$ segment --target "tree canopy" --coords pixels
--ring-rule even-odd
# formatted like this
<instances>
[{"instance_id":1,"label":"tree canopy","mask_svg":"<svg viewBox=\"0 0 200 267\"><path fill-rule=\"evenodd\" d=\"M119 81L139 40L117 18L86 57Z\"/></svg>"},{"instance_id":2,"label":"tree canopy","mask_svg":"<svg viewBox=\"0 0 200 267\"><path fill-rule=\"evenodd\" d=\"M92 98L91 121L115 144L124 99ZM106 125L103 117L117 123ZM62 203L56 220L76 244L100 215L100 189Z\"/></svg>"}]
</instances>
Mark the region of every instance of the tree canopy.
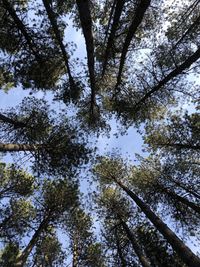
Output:
<instances>
[{"instance_id":1,"label":"tree canopy","mask_svg":"<svg viewBox=\"0 0 200 267\"><path fill-rule=\"evenodd\" d=\"M140 267L200 267L200 259L196 249L200 244L199 228L200 224L200 118L199 114L200 104L200 1L159 0L72 0L68 1L58 0L0 0L0 95L7 95L13 103L17 93L29 95L23 98L19 104L12 103L0 109L0 238L0 267L48 267L59 266L82 267L129 267L133 266ZM114 125L117 136L129 134L129 129L134 129L142 138L143 144L134 162L125 156L125 151L111 150L106 153L102 152L98 146L98 138L113 138L111 129ZM133 135L132 141L135 146L138 141Z\"/></svg>"}]
</instances>

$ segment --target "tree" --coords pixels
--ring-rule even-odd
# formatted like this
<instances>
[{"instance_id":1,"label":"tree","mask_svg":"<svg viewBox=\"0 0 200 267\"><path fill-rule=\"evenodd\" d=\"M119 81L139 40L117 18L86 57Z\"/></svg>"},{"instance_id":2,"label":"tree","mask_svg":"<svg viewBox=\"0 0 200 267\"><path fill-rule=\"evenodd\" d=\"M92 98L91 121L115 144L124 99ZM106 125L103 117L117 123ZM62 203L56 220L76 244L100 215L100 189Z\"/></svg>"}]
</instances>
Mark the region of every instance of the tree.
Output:
<instances>
[{"instance_id":1,"label":"tree","mask_svg":"<svg viewBox=\"0 0 200 267\"><path fill-rule=\"evenodd\" d=\"M108 245L109 249L114 249L109 244L109 243L113 243L122 266L126 266L129 257L125 251L124 246L122 248L121 244L126 236L130 243L132 247L134 253L143 267L149 267L150 265L149 260L143 252L140 246L139 242L135 237L126 222L128 220L130 212L129 203L120 196L120 194L111 188L104 188L102 191L102 195L100 195L100 199L97 199L98 204L100 209L102 210L106 232L108 239L105 234L105 237L109 242Z\"/></svg>"},{"instance_id":2,"label":"tree","mask_svg":"<svg viewBox=\"0 0 200 267\"><path fill-rule=\"evenodd\" d=\"M28 174L23 170L17 168L13 165L9 166L8 167L1 163L0 168L1 181L0 200L1 201L0 208L1 214L0 225L1 233L0 235L2 240L13 240L17 236L22 237L26 235L26 232L29 227L28 221L33 219L35 214L34 208L29 198L32 195L36 188L36 180L33 176Z\"/></svg>"},{"instance_id":3,"label":"tree","mask_svg":"<svg viewBox=\"0 0 200 267\"><path fill-rule=\"evenodd\" d=\"M55 181L51 181L50 179L42 181L40 186L38 185L36 192L30 191L26 187L26 191L19 191L20 185L19 183L15 190L14 186L11 191L5 190L6 193L1 203L2 207L1 217L2 238L7 245L2 254L2 261L7 264L12 262L13 266L24 266L29 258L31 253L40 242L43 235L48 237L49 227L57 227L64 215L76 208L78 201L78 187L76 182L70 182L65 179L60 178ZM24 182L23 186L27 186L27 182L26 179L30 176L26 175L23 179L23 172L18 170L17 174L19 177L21 183ZM26 234L30 232L31 236L28 241L27 239L25 246L23 243L23 237L28 235ZM15 256L10 251L17 248ZM2 203L7 198L7 204ZM7 169L3 172L7 175ZM9 259L7 253L11 253ZM27 197L31 194L31 199ZM5 189L8 184L5 183ZM8 239L9 243L6 243ZM15 181L11 175L13 180Z\"/></svg>"},{"instance_id":4,"label":"tree","mask_svg":"<svg viewBox=\"0 0 200 267\"><path fill-rule=\"evenodd\" d=\"M8 116L2 115L1 118L2 123L1 132L2 139L0 145L0 151L5 152L21 152L25 151L30 153L35 159L35 164L34 168L44 173L58 173L69 172L72 168L76 167L80 164L87 162L87 155L89 152L89 148L86 148L85 137L79 130L78 136L77 133L78 129L63 116L60 113L60 120L56 120L53 112L49 108L46 101L41 100L39 101L34 98L27 98L22 103L20 107L16 110L11 110L7 112Z\"/></svg>"},{"instance_id":5,"label":"tree","mask_svg":"<svg viewBox=\"0 0 200 267\"><path fill-rule=\"evenodd\" d=\"M187 113L182 116L178 115L173 115L167 119L167 123L157 124L153 126L149 124L146 129L147 134L145 138L146 143L155 150L160 149L165 152L165 156L168 152L169 153L179 157L186 157L186 153L188 158L197 155L200 149L199 140L199 114L197 113L187 114Z\"/></svg>"},{"instance_id":6,"label":"tree","mask_svg":"<svg viewBox=\"0 0 200 267\"><path fill-rule=\"evenodd\" d=\"M72 267L83 266L88 266L93 267L95 266L104 267L104 260L101 245L100 243L96 242L92 232L92 221L89 215L85 213L85 211L78 206L66 219L65 226L67 230L70 240L70 247L72 255Z\"/></svg>"},{"instance_id":7,"label":"tree","mask_svg":"<svg viewBox=\"0 0 200 267\"><path fill-rule=\"evenodd\" d=\"M126 169L121 163L116 160L111 160L104 158L100 164L96 168L96 172L100 179L106 180L110 183L114 183L120 187L135 203L152 223L156 228L166 239L177 253L182 260L189 266L199 266L199 258L187 247L169 227L156 215L146 203L124 184L121 180L126 173Z\"/></svg>"},{"instance_id":8,"label":"tree","mask_svg":"<svg viewBox=\"0 0 200 267\"><path fill-rule=\"evenodd\" d=\"M34 266L59 266L63 266L65 255L63 251L62 250L61 244L58 239L56 235L50 231L50 233L44 233L44 236L41 236L40 240L38 242L35 253L33 261L34 262Z\"/></svg>"},{"instance_id":9,"label":"tree","mask_svg":"<svg viewBox=\"0 0 200 267\"><path fill-rule=\"evenodd\" d=\"M177 254L172 251L169 245L156 230L152 226L147 223L144 223L140 225L134 230L135 235L139 238L141 244L145 252L148 256L149 257L151 262L151 266L181 266L186 266L177 256Z\"/></svg>"},{"instance_id":10,"label":"tree","mask_svg":"<svg viewBox=\"0 0 200 267\"><path fill-rule=\"evenodd\" d=\"M76 1L52 0L33 1L29 0L0 0L0 88L11 95L24 90L31 95L24 99L20 105L0 111L0 150L2 157L11 155L14 163L9 165L0 164L0 221L2 248L0 259L2 266L65 266L70 263L74 266L185 266L199 266L199 260L178 236L180 228L184 232L185 240L197 233L199 218L199 139L198 90L200 47L200 2L196 0L189 1L127 0ZM141 156L137 165L126 165L121 158L103 157L95 168L97 178L91 190L97 191L97 202L95 208L100 211L99 222L102 226L101 234L93 229L93 215L95 211L85 207L85 200L78 190L90 193L82 180L83 175L89 181L92 174L84 171L89 170L97 160L95 147L96 137L109 132L115 122L118 134L126 134L129 127L135 127L143 136L149 155L144 160ZM190 103L197 111L183 115L175 110ZM74 37L75 30L80 33L78 41ZM83 45L85 51L76 49ZM63 229L61 239L59 233Z\"/></svg>"}]
</instances>

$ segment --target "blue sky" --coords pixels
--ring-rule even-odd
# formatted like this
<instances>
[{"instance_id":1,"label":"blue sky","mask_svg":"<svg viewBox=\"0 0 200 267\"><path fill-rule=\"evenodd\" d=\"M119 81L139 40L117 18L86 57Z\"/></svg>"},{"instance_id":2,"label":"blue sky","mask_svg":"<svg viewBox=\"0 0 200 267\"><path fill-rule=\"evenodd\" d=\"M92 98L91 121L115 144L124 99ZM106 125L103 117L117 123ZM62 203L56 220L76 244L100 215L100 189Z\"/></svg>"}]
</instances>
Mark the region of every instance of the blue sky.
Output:
<instances>
[{"instance_id":1,"label":"blue sky","mask_svg":"<svg viewBox=\"0 0 200 267\"><path fill-rule=\"evenodd\" d=\"M143 155L142 148L143 142L142 137L136 130L133 126L129 128L126 135L117 137L115 135L118 131L116 121L113 119L111 123L111 127L110 138L109 138L104 135L100 135L98 139L96 144L99 150L99 154L105 154L112 151L114 149L119 149L123 157L128 157L131 161L135 161L135 153ZM9 107L14 107L20 103L24 97L29 96L29 90L23 90L19 87L12 89L6 93L0 90L0 109L2 110ZM73 29L71 21L68 20L69 26L66 30L66 37L68 42L72 41L78 45L77 49L73 57L78 57L82 59L86 56L84 40L80 30L76 31ZM38 98L42 98L44 97L48 100L52 99L50 93L37 92L32 95ZM81 183L83 193L85 191L88 185L86 181ZM193 251L198 251L198 248L190 243L189 245ZM11 157L7 155L4 159L5 162L11 161ZM57 104L59 109L61 104ZM187 106L183 107L187 109Z\"/></svg>"}]
</instances>

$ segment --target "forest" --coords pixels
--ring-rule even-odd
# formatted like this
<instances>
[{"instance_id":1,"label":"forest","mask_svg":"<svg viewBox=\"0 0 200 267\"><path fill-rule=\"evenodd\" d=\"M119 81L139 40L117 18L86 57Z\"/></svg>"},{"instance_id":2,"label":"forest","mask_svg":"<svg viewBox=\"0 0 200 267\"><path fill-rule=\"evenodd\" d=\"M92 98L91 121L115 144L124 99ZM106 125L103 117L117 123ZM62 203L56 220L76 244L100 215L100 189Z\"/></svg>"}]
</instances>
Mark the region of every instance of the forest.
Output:
<instances>
[{"instance_id":1,"label":"forest","mask_svg":"<svg viewBox=\"0 0 200 267\"><path fill-rule=\"evenodd\" d=\"M0 167L0 267L200 267L200 76L200 0L5 0L0 0ZM116 147L103 147L115 138ZM132 146L139 147L139 154L131 150ZM131 155L126 155L129 148ZM20 94L20 102L16 100ZM121 149L122 142L125 149Z\"/></svg>"}]
</instances>

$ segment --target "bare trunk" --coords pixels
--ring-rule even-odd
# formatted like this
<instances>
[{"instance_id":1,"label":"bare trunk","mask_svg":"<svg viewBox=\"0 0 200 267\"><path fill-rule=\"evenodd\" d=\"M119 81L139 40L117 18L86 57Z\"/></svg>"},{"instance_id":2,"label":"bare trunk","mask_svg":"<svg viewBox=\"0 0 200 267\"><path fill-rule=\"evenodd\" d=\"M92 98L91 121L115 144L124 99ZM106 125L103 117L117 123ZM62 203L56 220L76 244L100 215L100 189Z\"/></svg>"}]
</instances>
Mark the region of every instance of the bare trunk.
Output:
<instances>
[{"instance_id":1,"label":"bare trunk","mask_svg":"<svg viewBox=\"0 0 200 267\"><path fill-rule=\"evenodd\" d=\"M194 203L185 198L181 196L180 196L174 192L166 188L162 187L162 191L174 199L180 202L194 210L196 212L200 214L200 207Z\"/></svg>"},{"instance_id":2,"label":"bare trunk","mask_svg":"<svg viewBox=\"0 0 200 267\"><path fill-rule=\"evenodd\" d=\"M153 224L156 228L166 239L172 247L177 253L179 255L180 259L190 267L199 267L200 265L200 259L186 246L170 228L152 211L149 206L138 197L134 192L130 190L124 185L114 177L112 177L117 184L127 193L138 206L147 217Z\"/></svg>"},{"instance_id":3,"label":"bare trunk","mask_svg":"<svg viewBox=\"0 0 200 267\"><path fill-rule=\"evenodd\" d=\"M2 122L10 124L14 126L14 128L22 128L26 127L26 124L22 122L12 119L2 114L0 114L0 121L2 121Z\"/></svg>"},{"instance_id":4,"label":"bare trunk","mask_svg":"<svg viewBox=\"0 0 200 267\"><path fill-rule=\"evenodd\" d=\"M118 239L118 234L116 229L115 231L115 235L117 248L117 252L121 263L121 267L126 267L128 266L127 262L124 257L123 254L119 238Z\"/></svg>"},{"instance_id":5,"label":"bare trunk","mask_svg":"<svg viewBox=\"0 0 200 267\"><path fill-rule=\"evenodd\" d=\"M42 146L36 145L20 144L14 144L10 143L4 144L5 143L0 143L0 151L3 152L12 152L29 151L36 151Z\"/></svg>"},{"instance_id":6,"label":"bare trunk","mask_svg":"<svg viewBox=\"0 0 200 267\"><path fill-rule=\"evenodd\" d=\"M78 7L79 15L83 32L84 38L85 38L87 54L88 64L89 74L90 78L91 90L91 111L93 115L93 110L95 103L95 90L96 92L95 85L95 69L94 50L94 44L92 28L92 20L91 16L89 0L76 0L77 5Z\"/></svg>"},{"instance_id":7,"label":"bare trunk","mask_svg":"<svg viewBox=\"0 0 200 267\"><path fill-rule=\"evenodd\" d=\"M114 0L113 2L109 16L109 20L106 28L104 42L104 47L106 45L106 41L107 41L108 34L110 27L113 15L115 9L116 3L118 0Z\"/></svg>"},{"instance_id":8,"label":"bare trunk","mask_svg":"<svg viewBox=\"0 0 200 267\"><path fill-rule=\"evenodd\" d=\"M144 254L141 249L139 245L138 244L138 243L133 234L125 222L121 220L123 228L126 233L127 236L131 242L132 246L134 251L138 257L140 261L142 266L145 267L151 267L151 265L149 261Z\"/></svg>"},{"instance_id":9,"label":"bare trunk","mask_svg":"<svg viewBox=\"0 0 200 267\"><path fill-rule=\"evenodd\" d=\"M130 26L128 30L127 36L126 36L122 51L121 57L120 60L119 73L118 71L117 83L115 88L117 89L121 82L121 78L123 69L125 63L126 57L128 50L130 44L136 32L144 17L145 13L150 5L151 1L152 0L141 0L136 9L134 13L134 17Z\"/></svg>"},{"instance_id":10,"label":"bare trunk","mask_svg":"<svg viewBox=\"0 0 200 267\"><path fill-rule=\"evenodd\" d=\"M71 73L69 65L68 56L61 36L59 30L56 19L55 15L50 5L49 0L42 0L47 13L49 19L53 29L55 35L61 50L65 63L68 75L71 88L72 89L74 89L75 84L72 76Z\"/></svg>"},{"instance_id":11,"label":"bare trunk","mask_svg":"<svg viewBox=\"0 0 200 267\"><path fill-rule=\"evenodd\" d=\"M118 0L116 6L113 20L110 34L108 38L108 40L106 50L105 52L103 65L102 76L104 76L106 69L107 64L110 53L114 40L116 31L117 31L119 21L123 8L125 1L123 0Z\"/></svg>"},{"instance_id":12,"label":"bare trunk","mask_svg":"<svg viewBox=\"0 0 200 267\"><path fill-rule=\"evenodd\" d=\"M43 231L47 228L49 220L49 217L47 217L41 222L38 228L32 237L26 248L24 249L22 253L17 260L15 266L18 267L23 267L25 264L29 255L36 244L42 232Z\"/></svg>"},{"instance_id":13,"label":"bare trunk","mask_svg":"<svg viewBox=\"0 0 200 267\"><path fill-rule=\"evenodd\" d=\"M198 145L187 144L179 143L155 143L154 145L158 146L159 147L170 147L180 149L187 149L196 150L200 150L200 145L196 144Z\"/></svg>"},{"instance_id":14,"label":"bare trunk","mask_svg":"<svg viewBox=\"0 0 200 267\"><path fill-rule=\"evenodd\" d=\"M148 92L136 103L135 108L136 106L136 111L140 110L140 105L145 103L146 100L153 94L158 91L170 81L174 78L181 74L183 71L187 69L200 58L200 48L198 48L196 52L192 55L184 62L182 64L172 71L162 80Z\"/></svg>"},{"instance_id":15,"label":"bare trunk","mask_svg":"<svg viewBox=\"0 0 200 267\"><path fill-rule=\"evenodd\" d=\"M195 192L194 192L186 186L179 182L175 180L170 177L169 180L170 178L170 182L171 181L179 187L186 191L187 193L197 198L198 199L200 199L200 195Z\"/></svg>"}]
</instances>

